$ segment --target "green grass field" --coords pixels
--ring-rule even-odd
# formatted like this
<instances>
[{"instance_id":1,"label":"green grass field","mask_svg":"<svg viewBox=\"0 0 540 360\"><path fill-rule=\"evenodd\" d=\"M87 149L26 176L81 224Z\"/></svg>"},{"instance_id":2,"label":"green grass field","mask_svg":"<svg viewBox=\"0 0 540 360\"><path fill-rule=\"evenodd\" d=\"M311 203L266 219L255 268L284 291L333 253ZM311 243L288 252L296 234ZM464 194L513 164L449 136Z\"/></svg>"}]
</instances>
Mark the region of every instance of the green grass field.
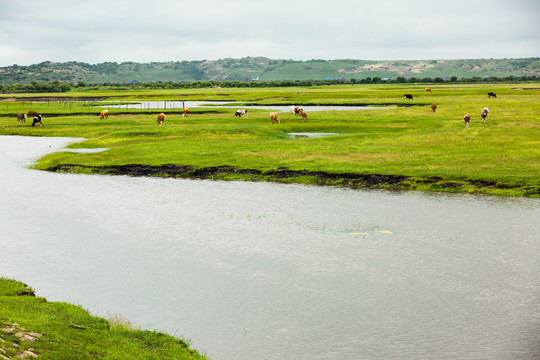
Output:
<instances>
[{"instance_id":1,"label":"green grass field","mask_svg":"<svg viewBox=\"0 0 540 360\"><path fill-rule=\"evenodd\" d=\"M57 302L49 302L43 298L35 297L32 289L20 282L0 277L0 358L14 359L19 358L34 358L34 354L40 359L124 359L128 360L135 359L206 359L196 351L191 349L184 340L161 333L136 329L129 322L118 317L109 320L92 316L85 310L78 306Z\"/></svg>"},{"instance_id":2,"label":"green grass field","mask_svg":"<svg viewBox=\"0 0 540 360\"><path fill-rule=\"evenodd\" d=\"M80 154L62 152L45 156L35 167L45 170L60 164L77 164L91 166L106 166L126 164L160 165L165 164L188 165L198 168L224 165L264 171L280 168L338 173L401 175L410 177L397 188L443 191L476 192L516 196L540 196L540 83L515 84L430 85L433 93L426 93L423 85L352 85L296 88L230 89L211 89L101 92L89 91L66 93L71 97L93 97L110 100L224 100L242 103L255 102L261 104L421 104L417 106L355 111L310 111L308 120L301 120L287 113L280 113L281 124L271 124L267 110L250 110L249 118L233 118L234 109L192 109L188 118L183 118L178 110L162 110L167 114L163 128L157 125L157 113L162 111L111 109L109 119L99 120L99 110L90 103L56 102L3 101L0 107L0 134L9 135L85 137L87 141L71 146L79 148L111 148L104 153ZM14 114L34 110L43 114L43 128L31 128L31 118L24 124L17 124ZM288 132L322 132L340 134L332 137L292 139ZM491 110L487 122L481 122L480 111L486 106ZM464 113L471 113L471 127L465 128L463 119ZM402 100L405 93L414 95L415 101ZM488 91L497 92L497 98L487 98ZM437 112L431 112L430 103L437 103ZM231 174L221 178L239 178ZM309 183L321 183L314 179L308 179ZM255 176L250 179L273 179ZM32 94L27 97L49 96ZM307 181L304 177L292 181Z\"/></svg>"}]
</instances>

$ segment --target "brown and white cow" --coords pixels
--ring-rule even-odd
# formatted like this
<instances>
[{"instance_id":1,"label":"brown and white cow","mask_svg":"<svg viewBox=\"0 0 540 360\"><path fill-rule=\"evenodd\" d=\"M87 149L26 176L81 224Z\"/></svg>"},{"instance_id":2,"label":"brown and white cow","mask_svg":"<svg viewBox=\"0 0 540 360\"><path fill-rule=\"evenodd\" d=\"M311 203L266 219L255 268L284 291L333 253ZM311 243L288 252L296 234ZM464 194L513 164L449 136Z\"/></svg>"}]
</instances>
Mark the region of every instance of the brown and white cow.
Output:
<instances>
[{"instance_id":1,"label":"brown and white cow","mask_svg":"<svg viewBox=\"0 0 540 360\"><path fill-rule=\"evenodd\" d=\"M431 106L432 111L435 112L436 108L437 108L437 104L435 103L434 102Z\"/></svg>"},{"instance_id":2,"label":"brown and white cow","mask_svg":"<svg viewBox=\"0 0 540 360\"><path fill-rule=\"evenodd\" d=\"M189 112L189 109L185 107L184 106L182 110L183 114L183 118L186 118Z\"/></svg>"},{"instance_id":3,"label":"brown and white cow","mask_svg":"<svg viewBox=\"0 0 540 360\"><path fill-rule=\"evenodd\" d=\"M270 113L271 123L277 122L279 125L280 121L278 115L276 112L272 112Z\"/></svg>"},{"instance_id":4,"label":"brown and white cow","mask_svg":"<svg viewBox=\"0 0 540 360\"><path fill-rule=\"evenodd\" d=\"M17 116L17 123L25 123L25 121L27 117L27 115L22 113L18 113Z\"/></svg>"},{"instance_id":5,"label":"brown and white cow","mask_svg":"<svg viewBox=\"0 0 540 360\"><path fill-rule=\"evenodd\" d=\"M157 120L159 125L161 126L162 124L163 126L165 115L164 113L160 113L158 116Z\"/></svg>"},{"instance_id":6,"label":"brown and white cow","mask_svg":"<svg viewBox=\"0 0 540 360\"><path fill-rule=\"evenodd\" d=\"M248 118L248 110L246 109L239 109L237 110L236 111L234 117L239 117L246 116L244 117Z\"/></svg>"},{"instance_id":7,"label":"brown and white cow","mask_svg":"<svg viewBox=\"0 0 540 360\"><path fill-rule=\"evenodd\" d=\"M307 119L308 117L307 113L304 112L303 109L299 109L298 114L302 119Z\"/></svg>"},{"instance_id":8,"label":"brown and white cow","mask_svg":"<svg viewBox=\"0 0 540 360\"><path fill-rule=\"evenodd\" d=\"M103 110L100 114L100 119L108 118L109 114L109 111L107 110Z\"/></svg>"},{"instance_id":9,"label":"brown and white cow","mask_svg":"<svg viewBox=\"0 0 540 360\"><path fill-rule=\"evenodd\" d=\"M489 114L489 110L486 106L482 111L481 116L483 121L485 121Z\"/></svg>"},{"instance_id":10,"label":"brown and white cow","mask_svg":"<svg viewBox=\"0 0 540 360\"><path fill-rule=\"evenodd\" d=\"M469 115L468 113L464 115L465 127L469 127L469 123L471 118L470 113Z\"/></svg>"}]
</instances>

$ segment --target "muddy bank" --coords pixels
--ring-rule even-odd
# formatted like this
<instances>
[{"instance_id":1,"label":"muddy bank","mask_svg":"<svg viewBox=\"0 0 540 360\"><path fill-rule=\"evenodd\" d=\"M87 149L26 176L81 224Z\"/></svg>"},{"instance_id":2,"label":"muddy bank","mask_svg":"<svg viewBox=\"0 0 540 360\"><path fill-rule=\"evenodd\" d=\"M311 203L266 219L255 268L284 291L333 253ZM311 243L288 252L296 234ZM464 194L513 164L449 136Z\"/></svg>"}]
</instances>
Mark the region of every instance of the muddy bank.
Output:
<instances>
[{"instance_id":1,"label":"muddy bank","mask_svg":"<svg viewBox=\"0 0 540 360\"><path fill-rule=\"evenodd\" d=\"M242 169L227 165L197 168L189 165L182 165L166 164L157 166L134 164L103 166L90 166L71 164L62 164L45 170L53 172L85 173L141 177L146 176L203 179L225 179L234 180L245 179L255 181L270 181L286 183L300 183L320 185L343 186L353 188L380 188L400 190L424 190L437 191L490 193L494 190L512 190L523 196L540 196L540 187L533 187L505 184L496 181L467 179L445 179L438 177L419 178L401 175L367 174L345 173L331 173L323 171L293 170L286 168L280 168L263 171L256 169Z\"/></svg>"}]
</instances>

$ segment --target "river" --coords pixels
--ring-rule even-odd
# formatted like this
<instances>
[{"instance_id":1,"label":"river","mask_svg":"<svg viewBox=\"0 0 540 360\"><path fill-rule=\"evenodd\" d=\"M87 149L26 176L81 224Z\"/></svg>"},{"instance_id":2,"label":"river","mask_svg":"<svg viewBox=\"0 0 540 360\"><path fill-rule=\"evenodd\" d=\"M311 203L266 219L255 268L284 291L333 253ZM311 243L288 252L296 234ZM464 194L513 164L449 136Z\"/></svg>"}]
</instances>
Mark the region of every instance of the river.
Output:
<instances>
[{"instance_id":1,"label":"river","mask_svg":"<svg viewBox=\"0 0 540 360\"><path fill-rule=\"evenodd\" d=\"M50 301L63 301L81 305L93 314L106 317L119 314L142 328L161 331L191 339L193 347L215 360L262 359L540 359L540 200L534 199L362 190L284 184L63 174L26 169L35 158L60 149L74 139L1 136L0 141L0 275L24 281Z\"/></svg>"}]
</instances>

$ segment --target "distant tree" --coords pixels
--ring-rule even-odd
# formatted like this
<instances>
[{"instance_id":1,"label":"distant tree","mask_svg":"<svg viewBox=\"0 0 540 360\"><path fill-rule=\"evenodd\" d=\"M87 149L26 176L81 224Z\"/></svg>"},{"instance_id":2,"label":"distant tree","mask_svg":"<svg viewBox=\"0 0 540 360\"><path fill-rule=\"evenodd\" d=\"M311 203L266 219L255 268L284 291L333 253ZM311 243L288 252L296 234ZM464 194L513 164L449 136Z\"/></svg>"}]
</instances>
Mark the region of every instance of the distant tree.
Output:
<instances>
[{"instance_id":1,"label":"distant tree","mask_svg":"<svg viewBox=\"0 0 540 360\"><path fill-rule=\"evenodd\" d=\"M456 82L458 80L457 76L452 76L450 79L451 82Z\"/></svg>"}]
</instances>

